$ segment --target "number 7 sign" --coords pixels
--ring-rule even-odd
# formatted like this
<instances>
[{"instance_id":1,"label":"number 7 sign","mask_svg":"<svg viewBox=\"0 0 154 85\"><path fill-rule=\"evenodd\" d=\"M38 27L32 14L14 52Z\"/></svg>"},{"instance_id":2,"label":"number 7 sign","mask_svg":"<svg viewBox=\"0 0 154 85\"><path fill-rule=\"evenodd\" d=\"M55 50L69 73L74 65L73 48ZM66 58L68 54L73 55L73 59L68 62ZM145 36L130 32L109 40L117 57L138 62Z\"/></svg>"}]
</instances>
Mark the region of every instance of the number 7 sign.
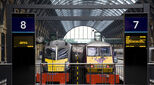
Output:
<instances>
[{"instance_id":1,"label":"number 7 sign","mask_svg":"<svg viewBox=\"0 0 154 85\"><path fill-rule=\"evenodd\" d=\"M135 14L125 14L125 32L129 33L134 32L138 33L143 32L147 32L148 23L148 19L147 14L143 13L144 14L137 14L133 13Z\"/></svg>"}]
</instances>

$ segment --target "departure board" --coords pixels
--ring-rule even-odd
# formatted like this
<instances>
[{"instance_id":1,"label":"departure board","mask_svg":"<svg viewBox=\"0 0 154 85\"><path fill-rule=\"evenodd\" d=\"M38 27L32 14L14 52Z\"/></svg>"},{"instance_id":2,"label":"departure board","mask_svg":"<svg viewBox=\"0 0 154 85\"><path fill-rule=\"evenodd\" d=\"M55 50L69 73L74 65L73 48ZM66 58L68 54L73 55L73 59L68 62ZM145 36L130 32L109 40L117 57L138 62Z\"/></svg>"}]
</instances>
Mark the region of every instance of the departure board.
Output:
<instances>
[{"instance_id":1,"label":"departure board","mask_svg":"<svg viewBox=\"0 0 154 85\"><path fill-rule=\"evenodd\" d=\"M32 40L34 40L33 36L14 36L14 46L15 48L19 47L23 47L32 48L34 47L34 41Z\"/></svg>"},{"instance_id":2,"label":"departure board","mask_svg":"<svg viewBox=\"0 0 154 85\"><path fill-rule=\"evenodd\" d=\"M126 47L146 47L146 40L147 36L145 35L146 36L140 35L133 36L135 35L132 36L130 35L127 36L125 36L126 42Z\"/></svg>"}]
</instances>

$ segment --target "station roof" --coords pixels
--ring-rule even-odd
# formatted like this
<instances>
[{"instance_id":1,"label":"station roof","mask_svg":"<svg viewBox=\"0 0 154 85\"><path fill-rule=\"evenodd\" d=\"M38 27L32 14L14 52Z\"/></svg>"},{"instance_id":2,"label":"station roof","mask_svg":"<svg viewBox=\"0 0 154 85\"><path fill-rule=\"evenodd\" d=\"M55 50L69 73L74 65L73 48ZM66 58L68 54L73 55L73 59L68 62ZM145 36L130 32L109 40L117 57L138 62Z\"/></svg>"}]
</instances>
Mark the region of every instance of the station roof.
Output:
<instances>
[{"instance_id":1,"label":"station roof","mask_svg":"<svg viewBox=\"0 0 154 85\"><path fill-rule=\"evenodd\" d=\"M62 21L58 20L60 21L39 21L38 24L43 24L44 28L48 30L50 33L54 33L58 30L60 35L64 36L68 31L77 26L89 26L99 31L106 37L112 37L116 35L121 33L123 24L122 26L123 21L117 20L112 20L94 21ZM4 12L4 9L7 7L1 7L5 4L3 3L7 4L11 1L14 1L14 3L12 4L21 5L25 4L30 5L38 5L36 4L43 5L82 5L120 5L131 4L142 3L140 4L146 3L150 3L151 17L153 17L154 15L154 0L4 0L5 2L2 2L3 0L0 0L3 4L3 5L0 6L0 20L0 24L3 24L3 20L2 21L1 19L3 19ZM46 16L120 16L124 14L124 12L140 12L140 9L49 9L25 9L26 13L35 13L36 15L41 17ZM42 33L40 32L36 33L38 34ZM112 36L109 35L113 34L112 35Z\"/></svg>"},{"instance_id":2,"label":"station roof","mask_svg":"<svg viewBox=\"0 0 154 85\"><path fill-rule=\"evenodd\" d=\"M56 9L56 12L58 16L120 16L128 9ZM53 5L112 5L129 4L134 4L139 0L57 0L59 1L55 0L50 0ZM106 28L112 23L115 21L113 20L105 20L101 21L61 21L64 27L64 28L66 31L67 32L74 27L79 26L88 26L92 27L101 32L102 31Z\"/></svg>"}]
</instances>

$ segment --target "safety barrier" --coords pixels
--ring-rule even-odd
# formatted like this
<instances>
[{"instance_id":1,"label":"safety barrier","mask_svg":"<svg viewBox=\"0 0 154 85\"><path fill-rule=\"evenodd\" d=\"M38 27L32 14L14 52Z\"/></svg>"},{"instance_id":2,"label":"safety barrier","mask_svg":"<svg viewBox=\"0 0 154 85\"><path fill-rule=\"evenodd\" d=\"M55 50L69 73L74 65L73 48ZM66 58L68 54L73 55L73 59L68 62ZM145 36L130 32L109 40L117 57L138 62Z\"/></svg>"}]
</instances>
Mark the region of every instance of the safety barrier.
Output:
<instances>
[{"instance_id":1,"label":"safety barrier","mask_svg":"<svg viewBox=\"0 0 154 85\"><path fill-rule=\"evenodd\" d=\"M123 75L123 71L120 70L123 70L123 66L122 65L118 65L112 64L114 66L113 73L112 71L111 73L109 69L107 69L109 72L105 72L106 69L104 69L100 70L103 72L95 72L89 71L87 70L87 66L90 66L90 70L94 69L96 67L91 67L91 65L99 65L101 68L110 68L108 67L104 67L104 66L111 65L110 63L106 64L98 64L94 63L89 64L85 63L53 63L43 63L39 64L39 72L36 73L36 83L39 83L39 85L57 84L120 84L121 78L119 77ZM46 65L49 68L45 68ZM100 66L101 65L102 65L102 67Z\"/></svg>"}]
</instances>

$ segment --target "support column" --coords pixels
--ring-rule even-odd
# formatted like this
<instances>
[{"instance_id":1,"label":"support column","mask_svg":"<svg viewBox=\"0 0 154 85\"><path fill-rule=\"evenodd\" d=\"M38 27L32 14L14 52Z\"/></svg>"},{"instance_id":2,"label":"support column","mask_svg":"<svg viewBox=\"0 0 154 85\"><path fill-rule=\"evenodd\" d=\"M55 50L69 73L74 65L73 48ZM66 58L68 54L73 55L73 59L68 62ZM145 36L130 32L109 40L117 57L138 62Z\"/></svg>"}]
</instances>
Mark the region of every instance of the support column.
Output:
<instances>
[{"instance_id":1,"label":"support column","mask_svg":"<svg viewBox=\"0 0 154 85\"><path fill-rule=\"evenodd\" d=\"M1 57L2 59L2 47L1 40L2 42L1 38L2 40L1 36L2 30L3 32L3 28L4 27L0 26L0 64L2 62Z\"/></svg>"}]
</instances>

